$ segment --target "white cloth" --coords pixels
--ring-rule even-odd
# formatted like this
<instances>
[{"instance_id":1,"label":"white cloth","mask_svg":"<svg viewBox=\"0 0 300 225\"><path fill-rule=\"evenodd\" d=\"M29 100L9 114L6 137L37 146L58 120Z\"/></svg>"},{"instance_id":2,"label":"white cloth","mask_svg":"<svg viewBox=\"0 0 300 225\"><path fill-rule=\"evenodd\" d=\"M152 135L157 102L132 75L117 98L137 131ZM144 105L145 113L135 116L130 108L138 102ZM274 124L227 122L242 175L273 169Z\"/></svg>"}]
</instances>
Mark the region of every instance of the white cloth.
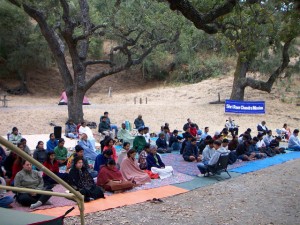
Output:
<instances>
[{"instance_id":1,"label":"white cloth","mask_svg":"<svg viewBox=\"0 0 300 225\"><path fill-rule=\"evenodd\" d=\"M263 138L262 140L258 141L256 145L258 147L256 148L261 148L266 147L266 145L264 141L263 142Z\"/></svg>"},{"instance_id":2,"label":"white cloth","mask_svg":"<svg viewBox=\"0 0 300 225\"><path fill-rule=\"evenodd\" d=\"M79 130L79 134L81 134L85 133L87 135L88 139L94 139L94 138L93 134L91 130L87 125L86 127L80 126Z\"/></svg>"},{"instance_id":3,"label":"white cloth","mask_svg":"<svg viewBox=\"0 0 300 225\"><path fill-rule=\"evenodd\" d=\"M151 167L151 172L155 174L158 174L160 178L160 179L164 179L169 177L173 175L173 167L171 166L167 166L164 168Z\"/></svg>"}]
</instances>

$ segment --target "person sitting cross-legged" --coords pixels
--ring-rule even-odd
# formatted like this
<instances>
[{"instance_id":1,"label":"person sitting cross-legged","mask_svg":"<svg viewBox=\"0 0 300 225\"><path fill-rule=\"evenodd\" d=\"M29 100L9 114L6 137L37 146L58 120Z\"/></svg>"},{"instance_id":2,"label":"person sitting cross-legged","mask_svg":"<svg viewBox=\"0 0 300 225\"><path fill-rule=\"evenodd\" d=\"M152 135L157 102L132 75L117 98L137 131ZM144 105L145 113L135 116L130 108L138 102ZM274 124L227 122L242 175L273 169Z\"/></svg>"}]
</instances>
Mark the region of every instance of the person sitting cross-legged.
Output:
<instances>
[{"instance_id":1,"label":"person sitting cross-legged","mask_svg":"<svg viewBox=\"0 0 300 225\"><path fill-rule=\"evenodd\" d=\"M257 159L265 158L267 157L266 153L260 152L260 151L257 146L257 142L260 140L256 137L255 137L251 140L251 144L250 144L248 153L250 154L254 154L254 157Z\"/></svg>"},{"instance_id":2,"label":"person sitting cross-legged","mask_svg":"<svg viewBox=\"0 0 300 225\"><path fill-rule=\"evenodd\" d=\"M5 196L6 192L5 190L0 190L0 207L5 208L12 208L11 204L14 202L14 198L11 196ZM0 185L6 186L6 182L4 178L2 177L0 177Z\"/></svg>"},{"instance_id":3,"label":"person sitting cross-legged","mask_svg":"<svg viewBox=\"0 0 300 225\"><path fill-rule=\"evenodd\" d=\"M300 151L300 140L298 136L299 134L299 129L295 129L293 132L293 133L290 137L288 143L288 148L293 149L295 151Z\"/></svg>"},{"instance_id":4,"label":"person sitting cross-legged","mask_svg":"<svg viewBox=\"0 0 300 225\"><path fill-rule=\"evenodd\" d=\"M266 146L266 147L270 147L269 146L271 142L274 138L272 135L272 130L268 130L266 135L264 136L263 141L265 142Z\"/></svg>"},{"instance_id":5,"label":"person sitting cross-legged","mask_svg":"<svg viewBox=\"0 0 300 225\"><path fill-rule=\"evenodd\" d=\"M136 154L136 150L134 149L130 149L127 153L127 157L122 161L120 171L124 179L128 181L132 181L134 183L138 185L141 185L152 181L149 175L144 171L140 169L136 159L135 158Z\"/></svg>"},{"instance_id":6,"label":"person sitting cross-legged","mask_svg":"<svg viewBox=\"0 0 300 225\"><path fill-rule=\"evenodd\" d=\"M285 151L285 148L278 146L280 145L280 141L283 139L279 136L278 136L270 142L269 148L272 149L273 152L277 154L283 153L287 153Z\"/></svg>"},{"instance_id":7,"label":"person sitting cross-legged","mask_svg":"<svg viewBox=\"0 0 300 225\"><path fill-rule=\"evenodd\" d=\"M16 145L20 142L22 138L21 133L20 134L17 127L13 127L12 130L12 131L8 136L8 138L9 142L14 143L12 144Z\"/></svg>"},{"instance_id":8,"label":"person sitting cross-legged","mask_svg":"<svg viewBox=\"0 0 300 225\"><path fill-rule=\"evenodd\" d=\"M215 151L209 160L205 165L203 162L197 164L198 169L199 169L201 174L197 175L199 176L203 176L202 175L206 176L210 175L208 173L207 167L208 169L208 165L214 165L218 162L219 158L222 154L229 154L229 151L221 147L222 142L219 140L215 140L213 143L213 148Z\"/></svg>"},{"instance_id":9,"label":"person sitting cross-legged","mask_svg":"<svg viewBox=\"0 0 300 225\"><path fill-rule=\"evenodd\" d=\"M123 159L127 157L127 152L129 151L130 147L130 143L128 142L124 142L123 145L123 147L119 155L118 156L117 166L119 169L121 164L123 160Z\"/></svg>"},{"instance_id":10,"label":"person sitting cross-legged","mask_svg":"<svg viewBox=\"0 0 300 225\"><path fill-rule=\"evenodd\" d=\"M76 157L75 156L73 165L69 173L69 182L72 187L83 195L84 195L84 201L87 202L100 198L105 198L101 188L97 186L96 185L92 177L88 171L86 167L83 166L83 162L82 158L78 157Z\"/></svg>"},{"instance_id":11,"label":"person sitting cross-legged","mask_svg":"<svg viewBox=\"0 0 300 225\"><path fill-rule=\"evenodd\" d=\"M155 145L151 145L150 147L150 151L146 158L147 162L147 170L151 171L154 174L158 174L161 179L164 179L171 176L173 174L173 170L172 166L164 166L166 165L162 162L161 158L157 153L157 148Z\"/></svg>"},{"instance_id":12,"label":"person sitting cross-legged","mask_svg":"<svg viewBox=\"0 0 300 225\"><path fill-rule=\"evenodd\" d=\"M178 130L174 130L171 136L170 135L169 143L169 147L172 148L173 151L179 151L181 148L183 138L179 136L178 135Z\"/></svg>"},{"instance_id":13,"label":"person sitting cross-legged","mask_svg":"<svg viewBox=\"0 0 300 225\"><path fill-rule=\"evenodd\" d=\"M66 125L65 128L65 136L69 138L76 139L77 139L79 135L77 131L77 127L76 124L75 124L73 119L69 119L65 125Z\"/></svg>"},{"instance_id":14,"label":"person sitting cross-legged","mask_svg":"<svg viewBox=\"0 0 300 225\"><path fill-rule=\"evenodd\" d=\"M58 161L59 165L59 166L63 166L67 164L67 156L68 152L66 148L64 146L65 142L63 138L60 138L58 142L58 147L57 145L54 149L56 160Z\"/></svg>"},{"instance_id":15,"label":"person sitting cross-legged","mask_svg":"<svg viewBox=\"0 0 300 225\"><path fill-rule=\"evenodd\" d=\"M165 134L164 133L160 133L159 136L160 137L156 140L157 150L158 153L170 153L172 150L172 148L168 147L165 137Z\"/></svg>"},{"instance_id":16,"label":"person sitting cross-legged","mask_svg":"<svg viewBox=\"0 0 300 225\"><path fill-rule=\"evenodd\" d=\"M231 134L232 136L235 135L237 136L238 134L238 127L234 122L230 116L229 119L226 121L225 126Z\"/></svg>"},{"instance_id":17,"label":"person sitting cross-legged","mask_svg":"<svg viewBox=\"0 0 300 225\"><path fill-rule=\"evenodd\" d=\"M105 136L109 136L113 139L115 138L115 134L111 131L111 128L107 121L107 117L106 116L102 116L101 119L100 124L99 122L98 132L105 135Z\"/></svg>"},{"instance_id":18,"label":"person sitting cross-legged","mask_svg":"<svg viewBox=\"0 0 300 225\"><path fill-rule=\"evenodd\" d=\"M53 151L56 146L58 145L58 141L55 137L54 133L51 133L49 136L49 140L47 142L47 146L46 150L49 151Z\"/></svg>"},{"instance_id":19,"label":"person sitting cross-legged","mask_svg":"<svg viewBox=\"0 0 300 225\"><path fill-rule=\"evenodd\" d=\"M141 126L138 130L138 134L135 138L133 142L133 148L137 150L138 153L140 153L144 148L147 143L145 137L143 136L144 132L144 128L142 127Z\"/></svg>"},{"instance_id":20,"label":"person sitting cross-legged","mask_svg":"<svg viewBox=\"0 0 300 225\"><path fill-rule=\"evenodd\" d=\"M238 158L239 159L245 161L250 161L255 159L255 153L250 153L249 150L251 144L251 140L250 139L248 140L244 140L243 143L239 144L236 150L236 154Z\"/></svg>"},{"instance_id":21,"label":"person sitting cross-legged","mask_svg":"<svg viewBox=\"0 0 300 225\"><path fill-rule=\"evenodd\" d=\"M137 129L145 127L145 124L142 118L142 116L140 113L137 118L134 120L135 128Z\"/></svg>"},{"instance_id":22,"label":"person sitting cross-legged","mask_svg":"<svg viewBox=\"0 0 300 225\"><path fill-rule=\"evenodd\" d=\"M103 153L98 155L95 160L94 166L94 170L98 172L99 172L99 170L101 166L106 164L109 158L110 159L111 159L113 154L112 150L108 149L110 150L103 151Z\"/></svg>"},{"instance_id":23,"label":"person sitting cross-legged","mask_svg":"<svg viewBox=\"0 0 300 225\"><path fill-rule=\"evenodd\" d=\"M42 165L47 159L47 152L44 148L44 142L42 141L38 141L36 148L33 154L33 158L40 162Z\"/></svg>"},{"instance_id":24,"label":"person sitting cross-legged","mask_svg":"<svg viewBox=\"0 0 300 225\"><path fill-rule=\"evenodd\" d=\"M145 146L144 150L139 154L138 161L139 166L141 170L146 170L147 168L147 157L150 151L150 144L147 143Z\"/></svg>"},{"instance_id":25,"label":"person sitting cross-legged","mask_svg":"<svg viewBox=\"0 0 300 225\"><path fill-rule=\"evenodd\" d=\"M60 173L59 171L59 167L58 162L55 158L55 154L54 151L51 151L47 153L47 157L45 162L42 164L52 172L65 181L68 182L68 173ZM50 177L44 173L43 174L43 179L44 183L46 186L56 184L58 183Z\"/></svg>"},{"instance_id":26,"label":"person sitting cross-legged","mask_svg":"<svg viewBox=\"0 0 300 225\"><path fill-rule=\"evenodd\" d=\"M14 185L15 187L24 188L28 188L40 190L52 191L50 187L46 186L45 188L43 180L38 171L34 170L32 170L32 164L28 161L24 160L23 163L23 169L19 172L17 174L14 181ZM30 206L31 209L34 209L46 203L51 197L51 195L44 195L33 193L26 193L18 192L16 196L16 198L17 202L24 206Z\"/></svg>"},{"instance_id":27,"label":"person sitting cross-legged","mask_svg":"<svg viewBox=\"0 0 300 225\"><path fill-rule=\"evenodd\" d=\"M135 137L131 135L129 131L126 128L126 124L124 123L121 124L121 128L118 132L117 137L120 141L121 139L123 143L125 142L129 142L131 146L133 146L133 142Z\"/></svg>"},{"instance_id":28,"label":"person sitting cross-legged","mask_svg":"<svg viewBox=\"0 0 300 225\"><path fill-rule=\"evenodd\" d=\"M79 142L78 143L84 150L84 157L87 159L92 160L94 161L98 154L96 153L92 144L88 139L87 135L84 132L81 136L81 138Z\"/></svg>"},{"instance_id":29,"label":"person sitting cross-legged","mask_svg":"<svg viewBox=\"0 0 300 225\"><path fill-rule=\"evenodd\" d=\"M101 166L100 169L97 179L97 186L99 186L103 188L107 191L113 192L118 191L122 191L130 189L134 187L136 185L131 181L125 181L121 173L116 167L116 162L112 159L108 159L107 163L106 164Z\"/></svg>"},{"instance_id":30,"label":"person sitting cross-legged","mask_svg":"<svg viewBox=\"0 0 300 225\"><path fill-rule=\"evenodd\" d=\"M197 142L196 138L192 138L190 143L188 143L183 151L183 157L185 161L192 162L200 162L202 158L200 154L199 156L198 146L197 148Z\"/></svg>"}]
</instances>

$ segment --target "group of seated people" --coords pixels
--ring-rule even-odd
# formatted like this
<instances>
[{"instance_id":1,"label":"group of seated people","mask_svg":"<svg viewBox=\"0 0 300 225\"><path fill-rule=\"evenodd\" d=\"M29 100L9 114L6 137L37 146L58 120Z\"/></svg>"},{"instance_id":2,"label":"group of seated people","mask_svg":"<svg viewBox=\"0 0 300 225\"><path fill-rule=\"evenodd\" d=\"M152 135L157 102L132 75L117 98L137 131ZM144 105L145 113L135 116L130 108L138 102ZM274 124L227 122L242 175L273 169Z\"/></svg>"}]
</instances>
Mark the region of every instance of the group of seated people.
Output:
<instances>
[{"instance_id":1,"label":"group of seated people","mask_svg":"<svg viewBox=\"0 0 300 225\"><path fill-rule=\"evenodd\" d=\"M38 161L85 196L85 202L104 197L104 190L115 192L126 190L149 182L153 179L170 177L173 173L173 168L164 164L159 154L179 151L182 155L184 161L195 162L200 172L199 176L208 176L208 166L216 163L221 155L225 154L229 155L229 163L234 163L237 159L247 161L269 157L285 152L285 149L280 147L281 136L273 137L272 131L267 128L264 120L258 127L258 136L251 137L251 129L248 129L238 137L238 127L230 117L221 132L216 132L213 136L209 134L209 126L202 131L189 118L183 128L184 132L180 136L178 129L171 132L168 123L162 126L154 145L149 132L149 128L142 125L138 129L138 134L134 136L127 129L124 122L119 130L113 126L109 129L116 129L116 135L123 144L123 149L117 154L114 138L108 132L101 144L101 151L99 155L89 137L90 134L85 123L81 124L82 129L78 136L73 132L73 128L68 128L68 137L78 138L78 143L73 154L69 155L63 137L57 140L52 132L45 146L43 141L39 141L32 154L25 140L15 126L7 139ZM12 151L7 155L4 149L0 147L0 158L1 168L5 170L0 169L1 183L21 187L27 187L46 190L51 190L56 183L53 179L44 173L41 175L37 168L32 168L31 163L23 159ZM15 198L20 204L34 208L47 203L50 197L41 195L18 193ZM286 123L283 127L288 135L288 147L295 150L300 151L299 130L295 129L291 135ZM7 208L11 203L11 199L3 198L8 196L4 196L0 191L1 199L5 200ZM105 113L101 121L106 123L109 113ZM137 124L143 119L139 116ZM66 170L59 169L66 165Z\"/></svg>"},{"instance_id":2,"label":"group of seated people","mask_svg":"<svg viewBox=\"0 0 300 225\"><path fill-rule=\"evenodd\" d=\"M85 202L104 197L103 191L123 191L149 182L153 179L159 178L163 179L173 174L173 168L169 166L165 166L157 152L157 146L146 143L140 151L140 156L138 160L136 156L138 150L130 148L130 143L124 142L122 150L118 157L114 144L114 139L108 136L105 143L101 155L94 151L85 133L82 134L81 139L75 147L75 152L70 155L64 144L66 143L62 137L57 141L51 133L45 150L43 141L39 141L32 155L32 157L38 161L55 174L84 195ZM30 162L23 159L11 150L7 157L4 149L0 147L0 153L4 153L1 159L1 168L3 164L4 171L1 170L1 177L5 178L9 180L8 185L13 185L17 187L26 187L36 189L51 191L56 181L44 173L39 172L39 166L33 168ZM28 206L33 209L49 202L50 196L39 195L23 193L16 193L16 199L22 206ZM26 142L21 139L16 144L21 150L25 151ZM95 161L94 166L88 161ZM31 155L30 149L27 153ZM8 206L12 202L4 205ZM96 183L93 178L97 179Z\"/></svg>"}]
</instances>

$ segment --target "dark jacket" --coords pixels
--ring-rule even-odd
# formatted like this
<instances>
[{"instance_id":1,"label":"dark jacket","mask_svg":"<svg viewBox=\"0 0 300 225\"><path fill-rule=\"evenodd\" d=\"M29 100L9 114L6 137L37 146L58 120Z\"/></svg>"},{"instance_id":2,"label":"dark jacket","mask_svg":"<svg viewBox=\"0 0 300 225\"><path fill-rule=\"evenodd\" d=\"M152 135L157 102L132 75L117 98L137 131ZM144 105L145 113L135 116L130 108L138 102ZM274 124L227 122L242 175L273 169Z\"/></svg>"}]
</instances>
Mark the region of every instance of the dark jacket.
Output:
<instances>
[{"instance_id":1,"label":"dark jacket","mask_svg":"<svg viewBox=\"0 0 300 225\"><path fill-rule=\"evenodd\" d=\"M36 149L33 154L33 158L40 162L42 164L46 161L47 157L47 151L44 149Z\"/></svg>"},{"instance_id":2,"label":"dark jacket","mask_svg":"<svg viewBox=\"0 0 300 225\"><path fill-rule=\"evenodd\" d=\"M99 123L98 132L101 133L104 131L109 131L110 129L110 127L108 123L103 121L102 121Z\"/></svg>"},{"instance_id":3,"label":"dark jacket","mask_svg":"<svg viewBox=\"0 0 300 225\"><path fill-rule=\"evenodd\" d=\"M183 157L185 160L189 158L190 156L194 156L196 159L199 155L198 148L197 146L192 144L189 142L188 142L185 147L183 151Z\"/></svg>"},{"instance_id":4,"label":"dark jacket","mask_svg":"<svg viewBox=\"0 0 300 225\"><path fill-rule=\"evenodd\" d=\"M182 139L183 139L183 138L179 136L171 135L170 139L169 140L169 147L172 147L172 144L177 142Z\"/></svg>"},{"instance_id":5,"label":"dark jacket","mask_svg":"<svg viewBox=\"0 0 300 225\"><path fill-rule=\"evenodd\" d=\"M167 149L167 143L165 139L158 138L156 141L157 148Z\"/></svg>"},{"instance_id":6,"label":"dark jacket","mask_svg":"<svg viewBox=\"0 0 300 225\"><path fill-rule=\"evenodd\" d=\"M238 145L236 151L237 156L243 155L248 153L248 147L243 143L242 143Z\"/></svg>"},{"instance_id":7,"label":"dark jacket","mask_svg":"<svg viewBox=\"0 0 300 225\"><path fill-rule=\"evenodd\" d=\"M159 155L157 154L156 153L157 162L153 154L149 153L151 154L148 154L146 158L147 164L147 170L151 170L151 167L155 167L160 168L165 167L165 165L162 161Z\"/></svg>"}]
</instances>

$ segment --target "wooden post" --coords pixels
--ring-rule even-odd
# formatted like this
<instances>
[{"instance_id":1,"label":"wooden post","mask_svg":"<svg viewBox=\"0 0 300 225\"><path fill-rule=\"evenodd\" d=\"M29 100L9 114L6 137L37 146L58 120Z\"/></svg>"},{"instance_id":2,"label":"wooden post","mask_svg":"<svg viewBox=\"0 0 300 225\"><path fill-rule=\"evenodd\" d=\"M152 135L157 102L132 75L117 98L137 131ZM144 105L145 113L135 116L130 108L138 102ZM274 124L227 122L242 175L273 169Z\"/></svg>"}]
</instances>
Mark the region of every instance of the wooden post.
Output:
<instances>
[{"instance_id":1,"label":"wooden post","mask_svg":"<svg viewBox=\"0 0 300 225\"><path fill-rule=\"evenodd\" d=\"M142 98L140 98L140 104L142 104Z\"/></svg>"},{"instance_id":2,"label":"wooden post","mask_svg":"<svg viewBox=\"0 0 300 225\"><path fill-rule=\"evenodd\" d=\"M110 88L109 86L108 97L112 97L112 95L111 86Z\"/></svg>"},{"instance_id":3,"label":"wooden post","mask_svg":"<svg viewBox=\"0 0 300 225\"><path fill-rule=\"evenodd\" d=\"M218 93L218 102L222 101L220 99L220 93Z\"/></svg>"},{"instance_id":4,"label":"wooden post","mask_svg":"<svg viewBox=\"0 0 300 225\"><path fill-rule=\"evenodd\" d=\"M138 97L134 97L134 104L136 104L136 98Z\"/></svg>"},{"instance_id":5,"label":"wooden post","mask_svg":"<svg viewBox=\"0 0 300 225\"><path fill-rule=\"evenodd\" d=\"M146 105L147 103L147 98L146 96L145 103Z\"/></svg>"}]
</instances>

